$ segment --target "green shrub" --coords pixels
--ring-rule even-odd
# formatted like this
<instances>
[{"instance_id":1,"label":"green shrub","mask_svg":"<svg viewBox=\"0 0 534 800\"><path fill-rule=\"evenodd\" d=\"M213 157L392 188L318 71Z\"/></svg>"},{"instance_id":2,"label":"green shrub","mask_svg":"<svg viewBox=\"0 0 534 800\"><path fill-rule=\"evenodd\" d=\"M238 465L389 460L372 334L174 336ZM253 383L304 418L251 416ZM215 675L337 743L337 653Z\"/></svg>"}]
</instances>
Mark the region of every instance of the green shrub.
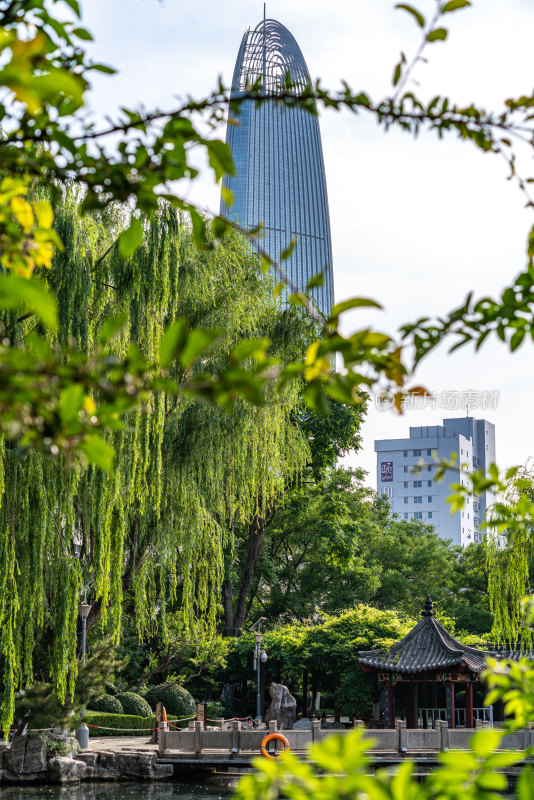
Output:
<instances>
[{"instance_id":1,"label":"green shrub","mask_svg":"<svg viewBox=\"0 0 534 800\"><path fill-rule=\"evenodd\" d=\"M185 689L179 686L162 684L149 690L145 696L152 710L155 711L157 702L162 702L170 719L172 716L181 717L196 714L196 704L191 694Z\"/></svg>"},{"instance_id":2,"label":"green shrub","mask_svg":"<svg viewBox=\"0 0 534 800\"><path fill-rule=\"evenodd\" d=\"M123 692L116 696L122 706L124 714L143 717L147 717L152 714L152 710L148 702L139 694L132 692Z\"/></svg>"},{"instance_id":3,"label":"green shrub","mask_svg":"<svg viewBox=\"0 0 534 800\"><path fill-rule=\"evenodd\" d=\"M216 720L221 718L225 718L225 707L223 703L218 701L209 701L207 704L207 717L211 720Z\"/></svg>"},{"instance_id":4,"label":"green shrub","mask_svg":"<svg viewBox=\"0 0 534 800\"><path fill-rule=\"evenodd\" d=\"M153 730L156 726L155 721L155 716L144 717L132 715L114 714L108 714L92 711L88 711L84 720L89 728L89 735L92 737L115 736L137 736L146 734L147 738L152 734ZM109 728L113 730L104 729Z\"/></svg>"},{"instance_id":5,"label":"green shrub","mask_svg":"<svg viewBox=\"0 0 534 800\"><path fill-rule=\"evenodd\" d=\"M102 713L117 714L123 714L124 709L119 699L116 697L106 694L92 701L88 705L88 709Z\"/></svg>"}]
</instances>

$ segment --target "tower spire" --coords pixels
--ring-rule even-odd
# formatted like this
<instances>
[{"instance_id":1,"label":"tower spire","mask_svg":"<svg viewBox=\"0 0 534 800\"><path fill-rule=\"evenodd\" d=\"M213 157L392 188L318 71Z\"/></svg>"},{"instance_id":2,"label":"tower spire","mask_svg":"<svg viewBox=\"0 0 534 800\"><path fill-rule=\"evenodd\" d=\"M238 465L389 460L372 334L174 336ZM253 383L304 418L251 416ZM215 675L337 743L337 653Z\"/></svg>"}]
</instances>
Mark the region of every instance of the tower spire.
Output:
<instances>
[{"instance_id":1,"label":"tower spire","mask_svg":"<svg viewBox=\"0 0 534 800\"><path fill-rule=\"evenodd\" d=\"M263 92L266 93L266 2L264 2L263 28Z\"/></svg>"}]
</instances>

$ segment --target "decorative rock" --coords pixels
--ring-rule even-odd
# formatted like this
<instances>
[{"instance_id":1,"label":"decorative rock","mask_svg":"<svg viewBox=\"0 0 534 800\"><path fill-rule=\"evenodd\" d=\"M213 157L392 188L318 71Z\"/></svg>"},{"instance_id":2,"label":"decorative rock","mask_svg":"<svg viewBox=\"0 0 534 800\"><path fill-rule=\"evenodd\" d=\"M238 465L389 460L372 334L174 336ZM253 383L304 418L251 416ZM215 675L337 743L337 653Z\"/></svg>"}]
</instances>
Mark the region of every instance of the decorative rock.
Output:
<instances>
[{"instance_id":1,"label":"decorative rock","mask_svg":"<svg viewBox=\"0 0 534 800\"><path fill-rule=\"evenodd\" d=\"M144 754L138 753L133 753L129 754L123 753L117 754L117 767L121 775L142 778L149 778L153 776L154 772L155 753Z\"/></svg>"},{"instance_id":2,"label":"decorative rock","mask_svg":"<svg viewBox=\"0 0 534 800\"><path fill-rule=\"evenodd\" d=\"M48 771L51 778L60 783L70 783L80 781L86 772L86 767L85 762L62 756L51 758L48 762Z\"/></svg>"},{"instance_id":3,"label":"decorative rock","mask_svg":"<svg viewBox=\"0 0 534 800\"><path fill-rule=\"evenodd\" d=\"M298 729L303 730L312 730L312 720L308 718L302 718L298 720L293 724L293 731Z\"/></svg>"},{"instance_id":4,"label":"decorative rock","mask_svg":"<svg viewBox=\"0 0 534 800\"><path fill-rule=\"evenodd\" d=\"M172 764L157 764L157 762L154 766L154 772L153 777L159 780L168 778L173 777L174 769Z\"/></svg>"},{"instance_id":5,"label":"decorative rock","mask_svg":"<svg viewBox=\"0 0 534 800\"><path fill-rule=\"evenodd\" d=\"M77 754L77 760L83 761L88 767L95 767L97 763L98 757L98 753L90 751L85 751Z\"/></svg>"},{"instance_id":6,"label":"decorative rock","mask_svg":"<svg viewBox=\"0 0 534 800\"><path fill-rule=\"evenodd\" d=\"M20 774L23 772L25 754L28 738L15 736L12 741L11 746L5 754L5 766L7 770L15 775Z\"/></svg>"},{"instance_id":7,"label":"decorative rock","mask_svg":"<svg viewBox=\"0 0 534 800\"><path fill-rule=\"evenodd\" d=\"M23 769L24 774L29 774L45 772L47 769L47 743L45 739L39 736L28 736L26 745Z\"/></svg>"},{"instance_id":8,"label":"decorative rock","mask_svg":"<svg viewBox=\"0 0 534 800\"><path fill-rule=\"evenodd\" d=\"M272 703L265 716L265 721L267 724L272 720L276 720L278 725L278 729L291 729L296 719L296 700L291 694L286 686L272 682L270 687L269 692L272 699Z\"/></svg>"}]
</instances>

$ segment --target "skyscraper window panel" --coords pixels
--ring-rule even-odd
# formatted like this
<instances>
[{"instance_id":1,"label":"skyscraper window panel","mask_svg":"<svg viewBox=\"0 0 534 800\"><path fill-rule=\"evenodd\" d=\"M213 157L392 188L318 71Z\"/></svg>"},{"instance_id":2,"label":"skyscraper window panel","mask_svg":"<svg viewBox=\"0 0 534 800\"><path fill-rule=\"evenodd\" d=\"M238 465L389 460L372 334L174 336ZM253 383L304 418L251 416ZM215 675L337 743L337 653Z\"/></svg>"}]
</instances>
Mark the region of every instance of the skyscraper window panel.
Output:
<instances>
[{"instance_id":1,"label":"skyscraper window panel","mask_svg":"<svg viewBox=\"0 0 534 800\"><path fill-rule=\"evenodd\" d=\"M265 236L259 243L277 261L294 236L298 240L292 255L283 265L291 281L300 290L306 290L309 278L323 272L323 286L311 290L320 311L328 313L334 301L331 240L326 181L318 118L297 105L293 107L279 106L275 102L288 72L293 85L292 91L298 96L311 80L299 46L290 32L276 20L267 19L244 34L236 62L232 84L232 97L237 98L244 95L247 85L260 80L263 92L270 98L257 107L255 100L243 100L236 118L237 123L227 126L226 140L232 151L236 168L236 176L224 178L224 185L234 193L234 204L228 208L221 199L221 213L235 219L246 229L252 229L261 221L265 227Z\"/></svg>"}]
</instances>

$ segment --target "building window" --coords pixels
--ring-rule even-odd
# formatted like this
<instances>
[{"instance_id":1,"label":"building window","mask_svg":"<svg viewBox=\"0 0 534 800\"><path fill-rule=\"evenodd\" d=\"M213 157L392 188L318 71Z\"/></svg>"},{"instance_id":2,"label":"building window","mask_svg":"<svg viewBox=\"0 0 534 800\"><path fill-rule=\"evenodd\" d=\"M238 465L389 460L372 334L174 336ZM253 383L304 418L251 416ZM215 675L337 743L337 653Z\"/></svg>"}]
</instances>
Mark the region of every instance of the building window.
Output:
<instances>
[{"instance_id":1,"label":"building window","mask_svg":"<svg viewBox=\"0 0 534 800\"><path fill-rule=\"evenodd\" d=\"M433 514L433 512L428 512L428 518L432 518Z\"/></svg>"},{"instance_id":2,"label":"building window","mask_svg":"<svg viewBox=\"0 0 534 800\"><path fill-rule=\"evenodd\" d=\"M430 465L427 466L427 471L430 472L431 472L432 468L432 466Z\"/></svg>"},{"instance_id":3,"label":"building window","mask_svg":"<svg viewBox=\"0 0 534 800\"><path fill-rule=\"evenodd\" d=\"M480 518L478 517L474 517L474 523L477 528L480 524Z\"/></svg>"},{"instance_id":4,"label":"building window","mask_svg":"<svg viewBox=\"0 0 534 800\"><path fill-rule=\"evenodd\" d=\"M430 456L432 455L432 453L431 449L427 449L427 455Z\"/></svg>"},{"instance_id":5,"label":"building window","mask_svg":"<svg viewBox=\"0 0 534 800\"><path fill-rule=\"evenodd\" d=\"M413 450L413 456L421 456L422 454L422 453L421 449L415 449L417 450Z\"/></svg>"},{"instance_id":6,"label":"building window","mask_svg":"<svg viewBox=\"0 0 534 800\"><path fill-rule=\"evenodd\" d=\"M404 503L407 504L408 502L408 497L404 497Z\"/></svg>"},{"instance_id":7,"label":"building window","mask_svg":"<svg viewBox=\"0 0 534 800\"><path fill-rule=\"evenodd\" d=\"M416 488L422 487L422 481L414 481L413 486Z\"/></svg>"},{"instance_id":8,"label":"building window","mask_svg":"<svg viewBox=\"0 0 534 800\"><path fill-rule=\"evenodd\" d=\"M428 496L428 502L431 503L433 499L432 496Z\"/></svg>"},{"instance_id":9,"label":"building window","mask_svg":"<svg viewBox=\"0 0 534 800\"><path fill-rule=\"evenodd\" d=\"M407 473L408 471L408 467L406 466L404 466L404 472Z\"/></svg>"},{"instance_id":10,"label":"building window","mask_svg":"<svg viewBox=\"0 0 534 800\"><path fill-rule=\"evenodd\" d=\"M461 455L463 455L463 449L461 449Z\"/></svg>"},{"instance_id":11,"label":"building window","mask_svg":"<svg viewBox=\"0 0 534 800\"><path fill-rule=\"evenodd\" d=\"M414 503L419 504L417 503L422 503L422 496L415 496L414 499Z\"/></svg>"},{"instance_id":12,"label":"building window","mask_svg":"<svg viewBox=\"0 0 534 800\"><path fill-rule=\"evenodd\" d=\"M422 519L422 512L415 512L414 514L414 518L417 519Z\"/></svg>"},{"instance_id":13,"label":"building window","mask_svg":"<svg viewBox=\"0 0 534 800\"><path fill-rule=\"evenodd\" d=\"M404 519L407 520L409 516L409 514L408 513L404 513Z\"/></svg>"},{"instance_id":14,"label":"building window","mask_svg":"<svg viewBox=\"0 0 534 800\"><path fill-rule=\"evenodd\" d=\"M406 480L404 483L404 488L408 488L408 483Z\"/></svg>"},{"instance_id":15,"label":"building window","mask_svg":"<svg viewBox=\"0 0 534 800\"><path fill-rule=\"evenodd\" d=\"M403 451L403 456L406 457L408 456L408 451L406 450Z\"/></svg>"},{"instance_id":16,"label":"building window","mask_svg":"<svg viewBox=\"0 0 534 800\"><path fill-rule=\"evenodd\" d=\"M430 487L432 486L432 480L428 480L427 482L427 486Z\"/></svg>"}]
</instances>

